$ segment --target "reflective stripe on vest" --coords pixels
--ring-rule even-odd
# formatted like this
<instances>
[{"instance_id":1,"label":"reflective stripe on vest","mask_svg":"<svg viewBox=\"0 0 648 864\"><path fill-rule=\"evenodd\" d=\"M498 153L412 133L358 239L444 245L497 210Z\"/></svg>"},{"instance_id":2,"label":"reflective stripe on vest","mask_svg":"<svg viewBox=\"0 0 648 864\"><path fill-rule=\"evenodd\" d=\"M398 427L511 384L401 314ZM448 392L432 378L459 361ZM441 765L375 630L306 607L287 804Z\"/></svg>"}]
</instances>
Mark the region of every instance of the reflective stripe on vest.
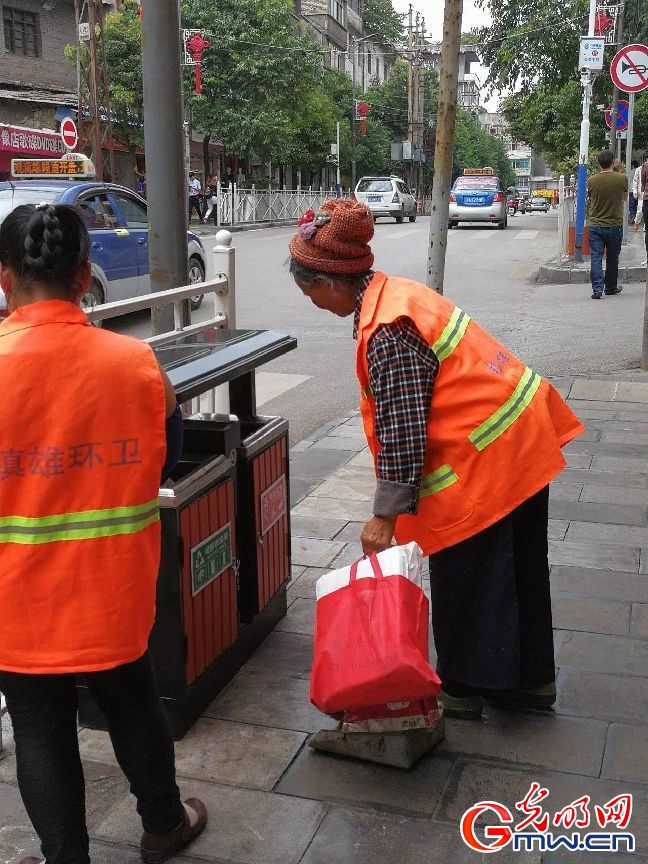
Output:
<instances>
[{"instance_id":1,"label":"reflective stripe on vest","mask_svg":"<svg viewBox=\"0 0 648 864\"><path fill-rule=\"evenodd\" d=\"M159 502L157 498L145 504L108 509L77 512L39 518L35 517L10 516L0 518L0 543L13 543L30 545L69 540L83 540L111 536L133 534L140 531L159 520Z\"/></svg>"},{"instance_id":2,"label":"reflective stripe on vest","mask_svg":"<svg viewBox=\"0 0 648 864\"><path fill-rule=\"evenodd\" d=\"M419 497L423 498L438 493L457 482L459 478L449 464L445 464L431 473L422 478L420 489Z\"/></svg>"},{"instance_id":3,"label":"reflective stripe on vest","mask_svg":"<svg viewBox=\"0 0 648 864\"><path fill-rule=\"evenodd\" d=\"M443 361L453 353L463 336L471 319L467 314L457 307L455 307L449 320L440 337L431 347L439 362Z\"/></svg>"},{"instance_id":4,"label":"reflective stripe on vest","mask_svg":"<svg viewBox=\"0 0 648 864\"><path fill-rule=\"evenodd\" d=\"M484 449L492 443L508 429L518 418L530 403L541 384L541 377L527 366L524 373L510 398L493 414L468 436L472 444L480 451Z\"/></svg>"}]
</instances>

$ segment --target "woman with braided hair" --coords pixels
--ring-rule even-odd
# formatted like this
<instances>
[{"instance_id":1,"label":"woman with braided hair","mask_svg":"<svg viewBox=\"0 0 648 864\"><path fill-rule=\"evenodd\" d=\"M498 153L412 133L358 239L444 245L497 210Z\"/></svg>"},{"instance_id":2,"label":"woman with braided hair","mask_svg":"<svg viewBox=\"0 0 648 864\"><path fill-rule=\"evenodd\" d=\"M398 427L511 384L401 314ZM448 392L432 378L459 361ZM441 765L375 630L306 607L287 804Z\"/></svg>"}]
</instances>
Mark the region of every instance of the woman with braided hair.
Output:
<instances>
[{"instance_id":1,"label":"woman with braided hair","mask_svg":"<svg viewBox=\"0 0 648 864\"><path fill-rule=\"evenodd\" d=\"M16 208L0 226L0 281L11 314L0 326L0 371L7 386L0 407L0 631L0 681L14 729L18 782L25 808L38 835L45 864L90 864L85 816L84 780L78 745L76 676L81 674L106 717L115 755L131 786L144 827L140 852L145 863L160 864L191 842L205 826L208 814L199 799L181 800L175 777L173 737L157 690L147 644L153 623L160 544L158 496L160 482L178 460L182 438L182 420L171 384L146 343L90 326L78 303L90 285L89 238L81 215L70 206L27 205ZM42 859L28 856L20 864L38 864Z\"/></svg>"}]
</instances>

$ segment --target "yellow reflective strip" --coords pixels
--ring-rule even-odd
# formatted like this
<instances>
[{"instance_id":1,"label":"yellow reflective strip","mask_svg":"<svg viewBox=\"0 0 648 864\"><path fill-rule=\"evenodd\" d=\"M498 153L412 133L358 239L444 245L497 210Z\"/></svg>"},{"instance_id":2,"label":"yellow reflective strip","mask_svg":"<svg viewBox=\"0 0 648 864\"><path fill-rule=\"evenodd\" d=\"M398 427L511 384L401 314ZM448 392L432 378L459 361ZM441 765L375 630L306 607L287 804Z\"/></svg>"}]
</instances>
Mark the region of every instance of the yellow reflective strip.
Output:
<instances>
[{"instance_id":1,"label":"yellow reflective strip","mask_svg":"<svg viewBox=\"0 0 648 864\"><path fill-rule=\"evenodd\" d=\"M506 403L468 436L472 444L480 451L486 448L505 432L519 417L528 406L539 388L541 383L541 377L527 366L520 380L513 393Z\"/></svg>"},{"instance_id":2,"label":"yellow reflective strip","mask_svg":"<svg viewBox=\"0 0 648 864\"><path fill-rule=\"evenodd\" d=\"M38 545L53 542L93 539L111 536L128 535L136 533L159 521L159 511L141 520L113 525L98 526L93 528L69 528L57 531L38 533L0 533L0 543L11 543L23 545Z\"/></svg>"},{"instance_id":3,"label":"yellow reflective strip","mask_svg":"<svg viewBox=\"0 0 648 864\"><path fill-rule=\"evenodd\" d=\"M467 314L457 307L455 307L449 321L438 340L431 346L432 350L440 362L446 359L453 353L463 336L471 319Z\"/></svg>"},{"instance_id":4,"label":"yellow reflective strip","mask_svg":"<svg viewBox=\"0 0 648 864\"><path fill-rule=\"evenodd\" d=\"M152 507L157 507L160 499L156 498L144 504L104 509L66 513L44 517L32 517L14 516L0 517L0 527L16 527L35 528L64 525L81 522L87 523L92 522L101 522L111 519L118 519L139 516L150 511Z\"/></svg>"},{"instance_id":5,"label":"yellow reflective strip","mask_svg":"<svg viewBox=\"0 0 648 864\"><path fill-rule=\"evenodd\" d=\"M459 478L450 465L445 464L433 472L422 479L419 495L420 498L428 497L442 491L457 482Z\"/></svg>"}]
</instances>

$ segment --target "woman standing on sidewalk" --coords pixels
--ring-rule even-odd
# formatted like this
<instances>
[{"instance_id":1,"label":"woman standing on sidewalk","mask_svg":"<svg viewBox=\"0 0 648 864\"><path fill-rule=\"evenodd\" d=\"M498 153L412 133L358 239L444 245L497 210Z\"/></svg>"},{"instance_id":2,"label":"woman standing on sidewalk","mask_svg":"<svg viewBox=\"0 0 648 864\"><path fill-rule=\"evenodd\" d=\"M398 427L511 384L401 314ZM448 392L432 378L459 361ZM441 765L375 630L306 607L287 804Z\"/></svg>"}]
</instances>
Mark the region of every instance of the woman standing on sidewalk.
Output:
<instances>
[{"instance_id":1,"label":"woman standing on sidewalk","mask_svg":"<svg viewBox=\"0 0 648 864\"><path fill-rule=\"evenodd\" d=\"M176 462L181 449L182 421L171 385L146 343L90 326L78 302L90 286L89 238L81 216L70 206L26 205L13 210L0 227L0 281L11 314L0 326L0 372L7 385L0 406L0 610L0 684L13 723L19 788L47 864L89 864L89 843L85 820L84 780L78 745L76 674L81 673L106 718L116 757L130 784L144 828L140 849L144 862L160 864L191 841L206 824L205 807L195 798L182 803L175 779L173 738L156 686L147 644L153 623L160 548L158 493L162 473ZM20 864L38 864L40 859L29 857Z\"/></svg>"},{"instance_id":2,"label":"woman standing on sidewalk","mask_svg":"<svg viewBox=\"0 0 648 864\"><path fill-rule=\"evenodd\" d=\"M433 627L444 708L449 716L480 717L484 697L497 702L549 708L556 698L547 544L548 484L566 465L560 449L584 428L553 387L537 375L454 304L422 284L372 271L374 258L369 243L375 230L369 209L354 201L330 200L316 213L307 213L290 245L292 278L316 306L342 317L354 316L354 335L358 343L356 364L364 428L374 460L377 482L372 517L361 532L364 554L385 550L393 542L416 541L430 557Z\"/></svg>"}]
</instances>

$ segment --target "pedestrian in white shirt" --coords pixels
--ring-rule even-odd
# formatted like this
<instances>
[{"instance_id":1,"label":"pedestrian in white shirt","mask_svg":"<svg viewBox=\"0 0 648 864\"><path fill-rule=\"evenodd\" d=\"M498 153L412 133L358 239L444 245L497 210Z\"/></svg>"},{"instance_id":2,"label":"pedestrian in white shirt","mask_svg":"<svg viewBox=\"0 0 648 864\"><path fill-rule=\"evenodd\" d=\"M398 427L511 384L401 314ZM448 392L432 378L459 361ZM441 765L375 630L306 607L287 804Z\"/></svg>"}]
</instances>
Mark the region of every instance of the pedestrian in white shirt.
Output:
<instances>
[{"instance_id":1,"label":"pedestrian in white shirt","mask_svg":"<svg viewBox=\"0 0 648 864\"><path fill-rule=\"evenodd\" d=\"M202 189L200 181L196 176L194 171L189 173L188 187L189 209L189 221L191 221L194 208L197 213L199 221L202 221L202 213L200 199Z\"/></svg>"},{"instance_id":2,"label":"pedestrian in white shirt","mask_svg":"<svg viewBox=\"0 0 648 864\"><path fill-rule=\"evenodd\" d=\"M638 203L640 195L641 179L641 168L637 160L633 160L631 164L632 173L631 174L631 179L629 201L629 213L630 219L633 223L637 214Z\"/></svg>"}]
</instances>

